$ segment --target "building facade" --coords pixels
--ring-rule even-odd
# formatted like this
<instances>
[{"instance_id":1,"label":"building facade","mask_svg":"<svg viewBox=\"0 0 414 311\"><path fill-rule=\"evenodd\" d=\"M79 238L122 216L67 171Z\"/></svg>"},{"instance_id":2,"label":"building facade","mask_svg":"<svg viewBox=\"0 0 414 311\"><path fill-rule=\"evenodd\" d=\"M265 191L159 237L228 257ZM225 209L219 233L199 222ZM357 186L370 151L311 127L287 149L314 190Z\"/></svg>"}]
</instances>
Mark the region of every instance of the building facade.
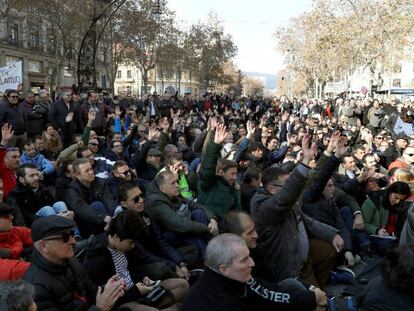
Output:
<instances>
[{"instance_id":1,"label":"building facade","mask_svg":"<svg viewBox=\"0 0 414 311\"><path fill-rule=\"evenodd\" d=\"M184 72L179 80L177 75L170 77L162 77L161 73L157 70L157 75L155 75L155 69L150 70L148 77L148 82L147 91L145 91L144 85L142 80L141 71L136 67L132 65L121 65L118 69L114 86L114 93L117 95L137 95L142 96L143 94L156 92L160 94L167 92L174 95L177 90L180 95L190 93L194 95L199 95L206 91L202 88L200 83L192 78L189 73Z\"/></svg>"},{"instance_id":2,"label":"building facade","mask_svg":"<svg viewBox=\"0 0 414 311\"><path fill-rule=\"evenodd\" d=\"M0 67L19 61L23 61L23 90L27 91L31 90L37 92L43 88L58 92L68 89L72 89L73 85L77 85L77 64L76 53L64 49L62 44L55 44L49 39L48 26L47 21L30 21L22 14L16 11L13 15L5 17L0 17ZM98 87L103 88L108 88L107 76L104 63L108 58L98 49L96 65L97 83Z\"/></svg>"}]
</instances>

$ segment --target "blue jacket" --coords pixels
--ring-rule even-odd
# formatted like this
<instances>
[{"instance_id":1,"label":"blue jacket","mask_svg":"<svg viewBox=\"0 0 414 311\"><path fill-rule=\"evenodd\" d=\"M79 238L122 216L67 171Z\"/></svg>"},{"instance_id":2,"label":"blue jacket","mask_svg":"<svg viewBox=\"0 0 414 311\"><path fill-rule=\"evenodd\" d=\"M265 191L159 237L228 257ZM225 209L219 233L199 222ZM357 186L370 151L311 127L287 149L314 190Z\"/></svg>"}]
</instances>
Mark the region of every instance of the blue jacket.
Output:
<instances>
[{"instance_id":1,"label":"blue jacket","mask_svg":"<svg viewBox=\"0 0 414 311\"><path fill-rule=\"evenodd\" d=\"M23 164L30 163L35 165L38 170L47 174L53 173L55 169L52 163L48 160L41 154L37 153L32 159L25 151L20 158L21 164Z\"/></svg>"}]
</instances>

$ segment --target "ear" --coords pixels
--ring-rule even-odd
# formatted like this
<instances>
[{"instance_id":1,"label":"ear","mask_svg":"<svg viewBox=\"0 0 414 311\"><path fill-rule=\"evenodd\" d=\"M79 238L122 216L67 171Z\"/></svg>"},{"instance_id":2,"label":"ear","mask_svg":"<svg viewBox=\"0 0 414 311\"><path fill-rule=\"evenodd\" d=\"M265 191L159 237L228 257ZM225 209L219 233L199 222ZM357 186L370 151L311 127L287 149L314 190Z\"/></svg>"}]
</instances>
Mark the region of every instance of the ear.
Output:
<instances>
[{"instance_id":1,"label":"ear","mask_svg":"<svg viewBox=\"0 0 414 311\"><path fill-rule=\"evenodd\" d=\"M18 179L20 183L24 183L25 179L23 177L19 176Z\"/></svg>"},{"instance_id":2,"label":"ear","mask_svg":"<svg viewBox=\"0 0 414 311\"><path fill-rule=\"evenodd\" d=\"M120 201L120 204L121 206L126 208L126 201Z\"/></svg>"},{"instance_id":3,"label":"ear","mask_svg":"<svg viewBox=\"0 0 414 311\"><path fill-rule=\"evenodd\" d=\"M223 264L219 266L218 269L218 270L222 275L227 276L228 274L227 270L228 271L227 267Z\"/></svg>"}]
</instances>

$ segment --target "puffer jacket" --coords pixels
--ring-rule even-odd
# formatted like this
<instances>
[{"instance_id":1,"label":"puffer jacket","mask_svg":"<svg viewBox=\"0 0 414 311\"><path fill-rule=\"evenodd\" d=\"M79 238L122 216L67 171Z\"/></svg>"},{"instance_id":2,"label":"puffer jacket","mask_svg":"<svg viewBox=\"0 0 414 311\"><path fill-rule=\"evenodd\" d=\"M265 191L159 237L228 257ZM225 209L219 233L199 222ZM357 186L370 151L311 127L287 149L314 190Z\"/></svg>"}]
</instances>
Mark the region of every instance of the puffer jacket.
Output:
<instances>
[{"instance_id":1,"label":"puffer jacket","mask_svg":"<svg viewBox=\"0 0 414 311\"><path fill-rule=\"evenodd\" d=\"M33 285L35 292L35 301L39 310L46 311L97 311L102 310L95 305L96 299L97 287L90 281L79 262L74 258L70 259L67 263L60 265L51 262L42 256L36 249L33 254L32 264L22 279Z\"/></svg>"}]
</instances>

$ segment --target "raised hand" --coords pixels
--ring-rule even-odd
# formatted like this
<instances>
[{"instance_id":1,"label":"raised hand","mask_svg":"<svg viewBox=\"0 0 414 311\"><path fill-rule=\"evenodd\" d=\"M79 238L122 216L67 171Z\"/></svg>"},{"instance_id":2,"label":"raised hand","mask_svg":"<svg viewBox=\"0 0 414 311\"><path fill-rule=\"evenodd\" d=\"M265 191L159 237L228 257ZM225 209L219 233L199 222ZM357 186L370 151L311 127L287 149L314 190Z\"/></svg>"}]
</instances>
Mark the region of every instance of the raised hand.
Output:
<instances>
[{"instance_id":1,"label":"raised hand","mask_svg":"<svg viewBox=\"0 0 414 311\"><path fill-rule=\"evenodd\" d=\"M170 124L167 118L165 117L160 121L160 125L164 132L168 132L169 128L170 128Z\"/></svg>"},{"instance_id":2,"label":"raised hand","mask_svg":"<svg viewBox=\"0 0 414 311\"><path fill-rule=\"evenodd\" d=\"M224 141L227 136L227 131L226 126L222 123L221 123L217 125L214 139L214 143L219 144L220 144Z\"/></svg>"},{"instance_id":3,"label":"raised hand","mask_svg":"<svg viewBox=\"0 0 414 311\"><path fill-rule=\"evenodd\" d=\"M95 120L96 116L96 111L92 109L90 109L88 113L88 121L94 122L93 121Z\"/></svg>"},{"instance_id":4,"label":"raised hand","mask_svg":"<svg viewBox=\"0 0 414 311\"><path fill-rule=\"evenodd\" d=\"M314 157L316 156L318 151L316 143L314 142L310 145L311 139L311 137L307 134L303 137L302 142L303 159L302 163L306 165L310 165L309 164Z\"/></svg>"},{"instance_id":5,"label":"raised hand","mask_svg":"<svg viewBox=\"0 0 414 311\"><path fill-rule=\"evenodd\" d=\"M247 129L247 136L249 139L254 137L253 136L255 131L255 127L252 121L248 120L246 125Z\"/></svg>"},{"instance_id":6,"label":"raised hand","mask_svg":"<svg viewBox=\"0 0 414 311\"><path fill-rule=\"evenodd\" d=\"M340 131L335 131L331 136L330 142L329 143L326 149L327 152L331 154L333 153L340 140L341 136L341 135Z\"/></svg>"},{"instance_id":7,"label":"raised hand","mask_svg":"<svg viewBox=\"0 0 414 311\"><path fill-rule=\"evenodd\" d=\"M282 123L286 123L289 119L290 114L289 113L288 111L285 111L282 116Z\"/></svg>"},{"instance_id":8,"label":"raised hand","mask_svg":"<svg viewBox=\"0 0 414 311\"><path fill-rule=\"evenodd\" d=\"M7 123L5 123L1 129L2 135L1 145L5 146L7 145L9 141L12 137L14 133L14 132L12 129L12 125L10 125Z\"/></svg>"},{"instance_id":9,"label":"raised hand","mask_svg":"<svg viewBox=\"0 0 414 311\"><path fill-rule=\"evenodd\" d=\"M148 136L148 140L156 140L159 134L159 132L155 125L153 125L149 127Z\"/></svg>"},{"instance_id":10,"label":"raised hand","mask_svg":"<svg viewBox=\"0 0 414 311\"><path fill-rule=\"evenodd\" d=\"M348 140L347 137L341 136L339 142L336 146L335 151L335 157L339 159L347 152L348 148L347 144Z\"/></svg>"},{"instance_id":11,"label":"raised hand","mask_svg":"<svg viewBox=\"0 0 414 311\"><path fill-rule=\"evenodd\" d=\"M65 120L66 123L68 123L72 121L74 116L74 113L73 112L69 112L66 117Z\"/></svg>"}]
</instances>

